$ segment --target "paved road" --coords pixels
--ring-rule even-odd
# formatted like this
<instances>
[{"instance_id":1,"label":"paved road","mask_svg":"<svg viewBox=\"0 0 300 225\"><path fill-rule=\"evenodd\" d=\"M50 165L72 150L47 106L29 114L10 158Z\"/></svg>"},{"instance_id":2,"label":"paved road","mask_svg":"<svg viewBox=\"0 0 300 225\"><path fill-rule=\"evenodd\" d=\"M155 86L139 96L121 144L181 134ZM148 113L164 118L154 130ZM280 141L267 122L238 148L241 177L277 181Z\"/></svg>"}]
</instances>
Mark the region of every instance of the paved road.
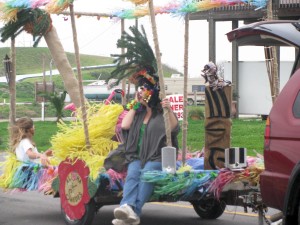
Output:
<instances>
[{"instance_id":1,"label":"paved road","mask_svg":"<svg viewBox=\"0 0 300 225\"><path fill-rule=\"evenodd\" d=\"M41 193L35 192L18 193L10 194L0 192L0 225L63 225L64 222L60 213L60 200L51 196L45 196ZM257 214L246 214L239 212L240 209L233 206L228 206L224 214L219 219L213 220L203 220L197 215L189 203L185 202L178 202L174 203L148 203L145 205L141 225L155 225L159 224L168 225L194 225L198 224L205 225L238 225L242 224L251 225L258 225L258 221ZM93 225L110 225L113 218L113 210L115 206L104 206L94 218Z\"/></svg>"}]
</instances>

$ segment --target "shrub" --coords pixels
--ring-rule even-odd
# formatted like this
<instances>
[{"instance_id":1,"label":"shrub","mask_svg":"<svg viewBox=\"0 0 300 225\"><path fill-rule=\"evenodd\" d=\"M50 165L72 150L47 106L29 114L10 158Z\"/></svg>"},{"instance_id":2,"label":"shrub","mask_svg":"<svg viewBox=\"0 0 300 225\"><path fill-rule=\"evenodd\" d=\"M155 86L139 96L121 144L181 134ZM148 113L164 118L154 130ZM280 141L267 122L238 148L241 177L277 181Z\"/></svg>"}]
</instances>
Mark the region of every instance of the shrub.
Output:
<instances>
[{"instance_id":1,"label":"shrub","mask_svg":"<svg viewBox=\"0 0 300 225\"><path fill-rule=\"evenodd\" d=\"M197 120L204 119L204 112L202 108L198 107L192 107L188 109L188 116L190 119Z\"/></svg>"}]
</instances>

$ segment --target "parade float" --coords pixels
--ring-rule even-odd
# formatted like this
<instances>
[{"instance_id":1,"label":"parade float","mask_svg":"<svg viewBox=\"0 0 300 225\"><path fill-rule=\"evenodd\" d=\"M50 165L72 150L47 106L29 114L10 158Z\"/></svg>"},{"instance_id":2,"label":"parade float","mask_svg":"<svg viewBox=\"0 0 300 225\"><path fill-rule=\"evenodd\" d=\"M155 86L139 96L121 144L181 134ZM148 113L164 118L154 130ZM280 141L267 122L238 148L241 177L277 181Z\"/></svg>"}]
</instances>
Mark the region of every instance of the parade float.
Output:
<instances>
[{"instance_id":1,"label":"parade float","mask_svg":"<svg viewBox=\"0 0 300 225\"><path fill-rule=\"evenodd\" d=\"M118 204L122 196L122 190L126 177L126 170L117 170L105 168L105 161L108 155L122 143L122 137L120 133L120 123L126 111L122 105L107 101L102 104L90 105L83 96L79 57L78 74L79 82L74 75L68 62L54 27L51 23L50 13L58 13L69 7L74 21L73 1L69 1L27 1L8 1L1 6L1 19L7 22L1 31L2 41L16 37L21 27L39 39L43 36L46 40L56 65L62 76L68 92L76 108L76 120L68 124L61 123L57 134L50 138L54 155L51 159L51 166L45 168L38 163L25 164L17 161L15 155L10 152L2 166L3 170L0 181L0 186L6 192L21 191L39 191L45 194L60 198L62 214L66 224L88 225L92 223L95 213L104 205ZM259 195L259 175L263 170L263 159L259 157L247 157L245 148L241 147L232 148L230 144L231 132L231 86L216 77L210 79L213 66L209 63L207 68L203 70L208 82L205 93L206 97L205 128L205 145L202 152L194 153L188 153L184 145L176 160L164 168L172 167L171 170L153 171L145 173L142 178L146 182L151 182L155 184L155 189L150 201L185 201L190 202L199 216L205 219L215 219L222 215L226 205L239 205L259 211L265 210L265 206L261 203ZM172 4L155 12L153 8L153 1L131 1L137 4L144 4L149 3L149 13L152 22L155 26L155 13L168 13L176 11L181 14L197 9L196 6L208 9L226 4L234 4L242 1L213 1L202 1L196 4L192 0L189 5ZM155 47L160 86L164 86L158 42ZM168 121L166 117L166 130L167 142L169 146ZM74 32L75 52L78 53L78 46L76 42L76 32ZM130 15L123 11L118 14L121 18ZM156 31L153 25L153 35L155 41ZM182 125L185 131L187 125L184 121ZM115 162L122 161L122 154ZM38 8L45 5L43 10Z\"/></svg>"}]
</instances>

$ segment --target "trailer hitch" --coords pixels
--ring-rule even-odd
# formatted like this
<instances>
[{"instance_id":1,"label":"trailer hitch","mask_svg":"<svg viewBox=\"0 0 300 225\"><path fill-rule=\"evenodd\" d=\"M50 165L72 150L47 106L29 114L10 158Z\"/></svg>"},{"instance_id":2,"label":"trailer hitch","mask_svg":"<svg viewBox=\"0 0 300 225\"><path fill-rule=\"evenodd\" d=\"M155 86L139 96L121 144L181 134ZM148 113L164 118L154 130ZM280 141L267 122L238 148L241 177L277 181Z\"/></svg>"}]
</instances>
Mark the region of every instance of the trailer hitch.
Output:
<instances>
[{"instance_id":1,"label":"trailer hitch","mask_svg":"<svg viewBox=\"0 0 300 225\"><path fill-rule=\"evenodd\" d=\"M271 222L267 219L265 214L268 210L268 207L262 202L262 198L260 192L256 191L251 191L253 192L250 192L246 195L242 195L238 198L241 198L243 201L244 212L246 213L248 212L248 208L251 208L253 213L258 213L258 223L259 225L263 225L264 224L263 219L267 225L271 225Z\"/></svg>"}]
</instances>

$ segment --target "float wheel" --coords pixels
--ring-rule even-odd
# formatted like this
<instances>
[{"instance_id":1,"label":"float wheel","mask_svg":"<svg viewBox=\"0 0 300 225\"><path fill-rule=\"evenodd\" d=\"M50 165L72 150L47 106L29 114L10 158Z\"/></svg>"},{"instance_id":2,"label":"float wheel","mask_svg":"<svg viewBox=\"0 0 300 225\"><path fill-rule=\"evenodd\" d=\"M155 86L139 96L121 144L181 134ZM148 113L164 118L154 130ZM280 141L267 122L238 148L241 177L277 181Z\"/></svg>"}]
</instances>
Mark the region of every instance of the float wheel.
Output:
<instances>
[{"instance_id":1,"label":"float wheel","mask_svg":"<svg viewBox=\"0 0 300 225\"><path fill-rule=\"evenodd\" d=\"M220 201L215 199L208 199L206 200L201 200L191 201L192 206L193 204L194 209L199 216L203 219L215 219L221 216L225 210L226 204L224 201Z\"/></svg>"},{"instance_id":2,"label":"float wheel","mask_svg":"<svg viewBox=\"0 0 300 225\"><path fill-rule=\"evenodd\" d=\"M75 220L70 219L67 215L62 207L61 208L61 212L64 220L67 225L91 225L93 221L96 211L95 201L92 199L91 199L88 204L85 205L85 213L82 217L81 219Z\"/></svg>"}]
</instances>

